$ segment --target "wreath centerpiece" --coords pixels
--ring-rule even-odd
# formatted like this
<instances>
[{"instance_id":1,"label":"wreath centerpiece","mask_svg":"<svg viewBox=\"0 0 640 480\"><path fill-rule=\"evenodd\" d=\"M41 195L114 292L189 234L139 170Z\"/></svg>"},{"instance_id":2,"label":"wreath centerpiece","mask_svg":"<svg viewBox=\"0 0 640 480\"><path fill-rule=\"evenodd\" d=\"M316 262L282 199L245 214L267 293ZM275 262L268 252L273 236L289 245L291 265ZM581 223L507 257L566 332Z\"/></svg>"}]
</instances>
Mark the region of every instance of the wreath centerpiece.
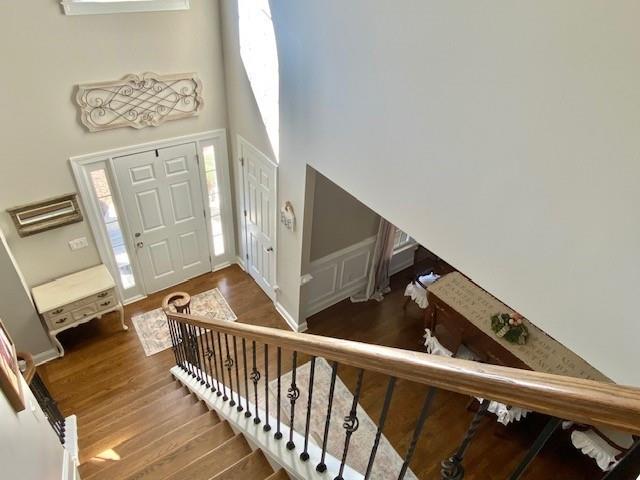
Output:
<instances>
[{"instance_id":1,"label":"wreath centerpiece","mask_svg":"<svg viewBox=\"0 0 640 480\"><path fill-rule=\"evenodd\" d=\"M513 343L522 345L526 343L529 333L527 327L524 325L522 316L518 314L499 313L491 316L491 327L498 338L503 338L511 343Z\"/></svg>"}]
</instances>

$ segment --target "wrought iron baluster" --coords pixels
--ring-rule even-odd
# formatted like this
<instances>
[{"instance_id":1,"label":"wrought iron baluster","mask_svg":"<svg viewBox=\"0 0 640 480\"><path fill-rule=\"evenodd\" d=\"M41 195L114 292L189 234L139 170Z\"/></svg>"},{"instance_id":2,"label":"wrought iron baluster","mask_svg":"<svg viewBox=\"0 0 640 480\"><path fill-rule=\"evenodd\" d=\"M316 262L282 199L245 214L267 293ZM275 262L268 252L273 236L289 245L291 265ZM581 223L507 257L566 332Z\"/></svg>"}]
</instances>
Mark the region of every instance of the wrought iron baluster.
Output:
<instances>
[{"instance_id":1,"label":"wrought iron baluster","mask_svg":"<svg viewBox=\"0 0 640 480\"><path fill-rule=\"evenodd\" d=\"M269 404L268 375L268 369L269 359L268 350L268 346L266 343L264 346L264 370L265 404L265 424L263 427L263 431L267 432L271 430L271 427L269 423Z\"/></svg>"},{"instance_id":2,"label":"wrought iron baluster","mask_svg":"<svg viewBox=\"0 0 640 480\"><path fill-rule=\"evenodd\" d=\"M320 462L316 467L317 471L323 473L327 468L325 462L325 460L331 416L334 393L338 366L338 362L333 362L332 369L330 386L327 410L325 424L323 439L322 450Z\"/></svg>"},{"instance_id":3,"label":"wrought iron baluster","mask_svg":"<svg viewBox=\"0 0 640 480\"><path fill-rule=\"evenodd\" d=\"M223 360L222 353L221 337L219 332L216 332L217 339L218 345L218 352L220 364L221 381L222 385L223 393L222 397L223 401L227 401L228 397L226 391L227 387L226 387L224 371L225 364Z\"/></svg>"},{"instance_id":4,"label":"wrought iron baluster","mask_svg":"<svg viewBox=\"0 0 640 480\"><path fill-rule=\"evenodd\" d=\"M216 373L214 371L212 366L211 359L214 355L213 349L211 347L209 341L208 333L211 332L207 329L204 329L202 335L204 339L205 348L206 348L205 352L205 356L207 359L209 371L210 380L211 384L209 386L214 393L217 390L214 385L217 380L215 377Z\"/></svg>"},{"instance_id":5,"label":"wrought iron baluster","mask_svg":"<svg viewBox=\"0 0 640 480\"><path fill-rule=\"evenodd\" d=\"M245 400L246 406L245 417L248 418L252 416L250 409L249 397L250 397L249 391L248 380L248 369L246 347L246 342L243 337L242 342L243 359L244 369L244 373L245 395Z\"/></svg>"},{"instance_id":6,"label":"wrought iron baluster","mask_svg":"<svg viewBox=\"0 0 640 480\"><path fill-rule=\"evenodd\" d=\"M254 424L258 424L261 423L261 419L259 418L258 397L258 390L257 386L259 381L261 377L260 373L257 368L256 361L256 342L254 341L252 342L253 350L253 368L250 377L253 383L255 399L254 408L255 409Z\"/></svg>"},{"instance_id":7,"label":"wrought iron baluster","mask_svg":"<svg viewBox=\"0 0 640 480\"><path fill-rule=\"evenodd\" d=\"M310 372L308 393L308 397L306 419L305 427L304 446L303 451L300 455L300 459L303 461L307 461L309 459L308 448L308 442L310 426L312 403L314 380L316 358L314 355L311 360L310 368Z\"/></svg>"},{"instance_id":8,"label":"wrought iron baluster","mask_svg":"<svg viewBox=\"0 0 640 480\"><path fill-rule=\"evenodd\" d=\"M549 420L524 457L509 478L511 480L519 480L523 474L534 459L539 453L549 439L561 424L561 420L554 417Z\"/></svg>"},{"instance_id":9,"label":"wrought iron baluster","mask_svg":"<svg viewBox=\"0 0 640 480\"><path fill-rule=\"evenodd\" d=\"M210 342L210 348L211 358L213 358L214 366L214 375L215 373L214 379L216 386L215 390L217 396L221 396L222 394L220 387L220 383L218 379L219 373L218 375L218 370L217 357L215 351L215 340L213 334L211 330L210 330L205 333L208 334L208 342Z\"/></svg>"},{"instance_id":10,"label":"wrought iron baluster","mask_svg":"<svg viewBox=\"0 0 640 480\"><path fill-rule=\"evenodd\" d=\"M203 380L201 383L205 385L208 388L212 387L209 382L209 374L207 368L206 350L204 346L204 342L202 337L203 331L201 327L197 326L196 329L197 336L200 346L200 351L201 363L203 370Z\"/></svg>"},{"instance_id":11,"label":"wrought iron baluster","mask_svg":"<svg viewBox=\"0 0 640 480\"><path fill-rule=\"evenodd\" d=\"M189 324L185 324L185 329L186 333L185 342L186 351L188 356L188 361L191 368L191 373L192 377L197 378L197 365L195 362L194 357L193 340L191 331L191 327Z\"/></svg>"},{"instance_id":12,"label":"wrought iron baluster","mask_svg":"<svg viewBox=\"0 0 640 480\"><path fill-rule=\"evenodd\" d=\"M232 335L233 341L234 361L237 390L237 394L238 402L237 411L241 413L244 409L242 405L241 398L241 392L239 374L238 359L237 346L236 337Z\"/></svg>"},{"instance_id":13,"label":"wrought iron baluster","mask_svg":"<svg viewBox=\"0 0 640 480\"><path fill-rule=\"evenodd\" d=\"M201 359L199 342L198 333L195 326L191 326L192 336L192 343L194 350L194 354L195 360L197 364L198 369L197 370L197 376L200 381L201 385L205 385L204 375L204 371Z\"/></svg>"},{"instance_id":14,"label":"wrought iron baluster","mask_svg":"<svg viewBox=\"0 0 640 480\"><path fill-rule=\"evenodd\" d=\"M230 355L228 335L225 332L224 336L225 338L226 356L225 365L227 369L229 379L230 401L230 406L235 406L236 404L234 397L233 379L232 374L232 369L234 364L233 360Z\"/></svg>"},{"instance_id":15,"label":"wrought iron baluster","mask_svg":"<svg viewBox=\"0 0 640 480\"><path fill-rule=\"evenodd\" d=\"M173 326L173 321L169 318L167 316L167 324L170 335L172 347L172 349L176 363L176 365L180 365L180 362L177 351L177 341L174 333Z\"/></svg>"},{"instance_id":16,"label":"wrought iron baluster","mask_svg":"<svg viewBox=\"0 0 640 480\"><path fill-rule=\"evenodd\" d=\"M277 349L277 409L276 413L277 417L277 425L276 432L273 437L277 440L279 440L282 438L281 427L281 349L279 346Z\"/></svg>"},{"instance_id":17,"label":"wrought iron baluster","mask_svg":"<svg viewBox=\"0 0 640 480\"><path fill-rule=\"evenodd\" d=\"M289 440L286 445L287 450L293 450L295 447L295 443L293 442L293 438L295 414L295 404L300 395L300 391L296 384L297 364L297 353L295 350L292 354L292 381L287 393L290 403L290 423Z\"/></svg>"},{"instance_id":18,"label":"wrought iron baluster","mask_svg":"<svg viewBox=\"0 0 640 480\"><path fill-rule=\"evenodd\" d=\"M398 480L402 480L404 477L411 461L424 426L429 413L430 406L437 391L435 387L430 387L428 391L419 417L416 424L411 442L404 459L404 461L399 474Z\"/></svg>"},{"instance_id":19,"label":"wrought iron baluster","mask_svg":"<svg viewBox=\"0 0 640 480\"><path fill-rule=\"evenodd\" d=\"M179 324L181 343L181 348L184 359L185 365L185 370L190 376L194 376L193 369L190 359L188 343L188 332L186 324L180 323Z\"/></svg>"},{"instance_id":20,"label":"wrought iron baluster","mask_svg":"<svg viewBox=\"0 0 640 480\"><path fill-rule=\"evenodd\" d=\"M186 360L184 356L183 345L183 339L180 328L180 324L172 319L173 331L174 329L174 334L176 341L176 352L179 359L179 364L182 370L186 372L187 371L186 364Z\"/></svg>"},{"instance_id":21,"label":"wrought iron baluster","mask_svg":"<svg viewBox=\"0 0 640 480\"><path fill-rule=\"evenodd\" d=\"M466 451L469 445L476 434L484 414L486 412L490 402L485 398L481 403L479 409L475 414L466 432L460 445L454 454L449 458L443 461L441 465L441 474L442 480L462 480L465 472L462 462Z\"/></svg>"},{"instance_id":22,"label":"wrought iron baluster","mask_svg":"<svg viewBox=\"0 0 640 480\"><path fill-rule=\"evenodd\" d=\"M369 480L370 478L377 451L388 413L396 381L396 377L390 377L387 387L382 410L378 423L377 431L375 437L364 480Z\"/></svg>"},{"instance_id":23,"label":"wrought iron baluster","mask_svg":"<svg viewBox=\"0 0 640 480\"><path fill-rule=\"evenodd\" d=\"M625 480L637 478L640 478L640 439L635 441L635 442L620 460L618 464L604 476L602 480Z\"/></svg>"},{"instance_id":24,"label":"wrought iron baluster","mask_svg":"<svg viewBox=\"0 0 640 480\"><path fill-rule=\"evenodd\" d=\"M30 384L30 388L39 405L40 405L51 427L57 436L63 446L65 443L65 432L66 428L65 419L60 410L56 402L53 398L39 374L36 372Z\"/></svg>"},{"instance_id":25,"label":"wrought iron baluster","mask_svg":"<svg viewBox=\"0 0 640 480\"><path fill-rule=\"evenodd\" d=\"M357 415L357 408L359 400L363 379L364 370L360 369L350 411L348 416L344 418L343 428L345 429L345 439L342 457L338 475L336 476L334 480L343 480L342 474L343 475L349 448L351 437L356 430L357 432L359 425L359 421Z\"/></svg>"}]
</instances>

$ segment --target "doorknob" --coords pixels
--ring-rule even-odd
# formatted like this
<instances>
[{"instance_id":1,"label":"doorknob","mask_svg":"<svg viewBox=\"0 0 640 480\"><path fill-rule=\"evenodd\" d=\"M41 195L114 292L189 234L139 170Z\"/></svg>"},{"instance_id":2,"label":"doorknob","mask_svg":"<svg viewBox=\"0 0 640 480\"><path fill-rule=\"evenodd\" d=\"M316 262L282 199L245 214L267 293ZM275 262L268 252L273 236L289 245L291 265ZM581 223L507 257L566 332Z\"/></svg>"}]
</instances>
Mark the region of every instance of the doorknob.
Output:
<instances>
[{"instance_id":1,"label":"doorknob","mask_svg":"<svg viewBox=\"0 0 640 480\"><path fill-rule=\"evenodd\" d=\"M136 243L136 247L138 248L142 248L144 245L145 244L141 241L140 241Z\"/></svg>"},{"instance_id":2,"label":"doorknob","mask_svg":"<svg viewBox=\"0 0 640 480\"><path fill-rule=\"evenodd\" d=\"M137 238L139 238L141 235L141 233L139 232L137 232L133 235Z\"/></svg>"}]
</instances>

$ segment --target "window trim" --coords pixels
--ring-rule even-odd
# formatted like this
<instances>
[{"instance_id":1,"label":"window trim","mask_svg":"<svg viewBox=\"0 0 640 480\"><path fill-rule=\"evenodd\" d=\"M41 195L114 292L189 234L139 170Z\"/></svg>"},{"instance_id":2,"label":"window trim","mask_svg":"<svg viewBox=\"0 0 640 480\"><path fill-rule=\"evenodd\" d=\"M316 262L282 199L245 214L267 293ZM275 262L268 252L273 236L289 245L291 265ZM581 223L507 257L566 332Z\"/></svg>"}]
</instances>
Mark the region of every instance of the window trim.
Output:
<instances>
[{"instance_id":1,"label":"window trim","mask_svg":"<svg viewBox=\"0 0 640 480\"><path fill-rule=\"evenodd\" d=\"M121 1L106 2L90 1L66 0L61 0L61 4L66 15L78 15L101 14L150 12L186 10L190 9L190 0L143 0Z\"/></svg>"}]
</instances>

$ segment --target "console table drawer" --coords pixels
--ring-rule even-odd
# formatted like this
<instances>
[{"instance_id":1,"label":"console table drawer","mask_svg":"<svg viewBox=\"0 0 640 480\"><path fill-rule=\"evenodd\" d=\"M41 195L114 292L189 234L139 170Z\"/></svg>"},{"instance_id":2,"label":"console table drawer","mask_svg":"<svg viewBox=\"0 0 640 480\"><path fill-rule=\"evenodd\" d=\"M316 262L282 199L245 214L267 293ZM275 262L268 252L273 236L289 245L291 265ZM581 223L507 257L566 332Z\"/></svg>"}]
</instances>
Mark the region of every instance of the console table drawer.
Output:
<instances>
[{"instance_id":1,"label":"console table drawer","mask_svg":"<svg viewBox=\"0 0 640 480\"><path fill-rule=\"evenodd\" d=\"M85 305L72 311L71 314L75 320L81 320L94 314L98 311L96 306L93 302L92 304Z\"/></svg>"},{"instance_id":2,"label":"console table drawer","mask_svg":"<svg viewBox=\"0 0 640 480\"><path fill-rule=\"evenodd\" d=\"M111 296L112 297L108 297L98 300L96 304L98 312L112 307L118 304L119 303L116 299L115 297Z\"/></svg>"},{"instance_id":3,"label":"console table drawer","mask_svg":"<svg viewBox=\"0 0 640 480\"><path fill-rule=\"evenodd\" d=\"M46 319L50 329L55 330L59 329L65 326L74 322L75 321L72 315L68 314Z\"/></svg>"}]
</instances>

